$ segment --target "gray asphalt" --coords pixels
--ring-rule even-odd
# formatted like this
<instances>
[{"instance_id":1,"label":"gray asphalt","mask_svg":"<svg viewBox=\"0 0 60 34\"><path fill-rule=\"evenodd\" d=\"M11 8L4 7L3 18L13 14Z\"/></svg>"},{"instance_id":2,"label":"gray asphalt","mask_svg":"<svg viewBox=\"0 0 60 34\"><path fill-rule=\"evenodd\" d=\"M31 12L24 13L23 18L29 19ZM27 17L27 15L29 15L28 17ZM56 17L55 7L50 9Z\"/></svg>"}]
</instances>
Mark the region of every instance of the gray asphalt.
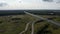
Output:
<instances>
[{"instance_id":1,"label":"gray asphalt","mask_svg":"<svg viewBox=\"0 0 60 34\"><path fill-rule=\"evenodd\" d=\"M25 13L37 18L45 20L52 23L53 24L58 25L56 26L60 26L60 23L50 20L46 19L48 18L43 18L43 17L32 14L25 11L24 10Z\"/></svg>"},{"instance_id":2,"label":"gray asphalt","mask_svg":"<svg viewBox=\"0 0 60 34\"><path fill-rule=\"evenodd\" d=\"M34 34L34 23L40 19L42 19L52 23L58 26L60 26L60 23L50 20L47 19L40 16L35 15L27 12L25 11L24 10L25 13L34 17L39 18L38 20L31 22L27 23L26 28L25 26L25 30L18 34L22 34L27 31L28 28L30 23L32 23L32 29L31 34Z\"/></svg>"},{"instance_id":3,"label":"gray asphalt","mask_svg":"<svg viewBox=\"0 0 60 34\"><path fill-rule=\"evenodd\" d=\"M30 22L26 24L25 30L24 30L18 34L22 34L26 32L29 26L29 24L32 22Z\"/></svg>"},{"instance_id":4,"label":"gray asphalt","mask_svg":"<svg viewBox=\"0 0 60 34\"><path fill-rule=\"evenodd\" d=\"M26 32L27 31L30 24L31 23L32 25L32 30L31 34L34 34L34 23L39 20L38 18L38 20L31 22L30 22L26 24L25 30L24 30L18 34L22 34Z\"/></svg>"},{"instance_id":5,"label":"gray asphalt","mask_svg":"<svg viewBox=\"0 0 60 34\"><path fill-rule=\"evenodd\" d=\"M32 22L32 29L31 34L34 34L34 25L36 21L41 20L39 19L38 19Z\"/></svg>"}]
</instances>

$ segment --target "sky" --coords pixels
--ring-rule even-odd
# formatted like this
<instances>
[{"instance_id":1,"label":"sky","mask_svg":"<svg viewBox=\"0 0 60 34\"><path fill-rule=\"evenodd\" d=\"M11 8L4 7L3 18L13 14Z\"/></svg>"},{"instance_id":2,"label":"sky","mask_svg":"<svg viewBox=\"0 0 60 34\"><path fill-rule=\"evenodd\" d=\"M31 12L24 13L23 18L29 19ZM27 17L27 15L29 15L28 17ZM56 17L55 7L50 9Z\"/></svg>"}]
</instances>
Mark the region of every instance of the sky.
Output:
<instances>
[{"instance_id":1,"label":"sky","mask_svg":"<svg viewBox=\"0 0 60 34\"><path fill-rule=\"evenodd\" d=\"M37 10L44 9L49 9L60 10L60 0L0 0L0 10L24 10L29 9L27 10L33 9L31 10L39 9Z\"/></svg>"}]
</instances>

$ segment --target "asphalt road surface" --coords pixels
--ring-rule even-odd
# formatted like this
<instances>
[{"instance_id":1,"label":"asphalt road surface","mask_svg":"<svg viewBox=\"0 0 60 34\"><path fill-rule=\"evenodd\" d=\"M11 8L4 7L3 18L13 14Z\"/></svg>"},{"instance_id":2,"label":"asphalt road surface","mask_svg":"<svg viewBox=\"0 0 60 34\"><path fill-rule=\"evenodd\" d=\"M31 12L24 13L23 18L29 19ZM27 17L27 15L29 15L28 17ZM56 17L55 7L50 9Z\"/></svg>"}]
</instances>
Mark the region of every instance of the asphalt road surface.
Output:
<instances>
[{"instance_id":1,"label":"asphalt road surface","mask_svg":"<svg viewBox=\"0 0 60 34\"><path fill-rule=\"evenodd\" d=\"M54 24L58 26L60 26L60 23L50 20L46 18L43 18L43 17L32 14L25 11L24 10L25 13L34 17L45 20Z\"/></svg>"}]
</instances>

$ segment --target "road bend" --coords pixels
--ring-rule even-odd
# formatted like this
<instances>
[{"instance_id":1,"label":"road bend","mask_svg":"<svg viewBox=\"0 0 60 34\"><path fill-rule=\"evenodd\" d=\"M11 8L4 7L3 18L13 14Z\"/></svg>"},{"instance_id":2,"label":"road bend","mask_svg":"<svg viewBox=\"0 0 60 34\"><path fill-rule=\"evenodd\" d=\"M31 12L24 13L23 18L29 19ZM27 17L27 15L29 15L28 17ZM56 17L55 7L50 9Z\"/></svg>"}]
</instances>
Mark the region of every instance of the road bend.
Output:
<instances>
[{"instance_id":1,"label":"road bend","mask_svg":"<svg viewBox=\"0 0 60 34\"><path fill-rule=\"evenodd\" d=\"M32 22L30 22L26 24L25 30L19 33L20 34L22 34L27 31L28 28L30 23Z\"/></svg>"},{"instance_id":2,"label":"road bend","mask_svg":"<svg viewBox=\"0 0 60 34\"><path fill-rule=\"evenodd\" d=\"M43 18L43 17L32 14L25 11L24 10L25 13L34 17L45 20L52 23L53 24L58 25L56 26L60 26L60 23L50 20L46 18Z\"/></svg>"}]
</instances>

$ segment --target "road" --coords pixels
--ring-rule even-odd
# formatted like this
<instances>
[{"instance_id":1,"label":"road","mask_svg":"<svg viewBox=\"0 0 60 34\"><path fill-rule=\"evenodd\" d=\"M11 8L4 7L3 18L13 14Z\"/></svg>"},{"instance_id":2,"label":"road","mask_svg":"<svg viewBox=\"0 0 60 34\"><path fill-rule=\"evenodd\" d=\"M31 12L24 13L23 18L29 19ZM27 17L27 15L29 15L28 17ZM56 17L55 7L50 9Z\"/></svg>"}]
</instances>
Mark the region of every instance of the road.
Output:
<instances>
[{"instance_id":1,"label":"road","mask_svg":"<svg viewBox=\"0 0 60 34\"><path fill-rule=\"evenodd\" d=\"M22 34L27 31L28 28L30 23L32 22L30 22L26 24L25 30L19 33L20 34Z\"/></svg>"},{"instance_id":2,"label":"road","mask_svg":"<svg viewBox=\"0 0 60 34\"><path fill-rule=\"evenodd\" d=\"M43 18L43 17L32 14L25 11L24 10L25 13L34 17L45 20L54 24L58 26L60 26L60 23L50 20L46 18Z\"/></svg>"},{"instance_id":3,"label":"road","mask_svg":"<svg viewBox=\"0 0 60 34\"><path fill-rule=\"evenodd\" d=\"M30 22L26 24L25 30L24 30L18 34L22 34L25 33L28 29L29 25L32 24L32 30L31 34L34 34L34 26L35 22L41 19L37 19L36 21Z\"/></svg>"},{"instance_id":4,"label":"road","mask_svg":"<svg viewBox=\"0 0 60 34\"><path fill-rule=\"evenodd\" d=\"M34 34L34 26L35 22L36 22L41 19L38 19L32 22L32 29L31 34Z\"/></svg>"},{"instance_id":5,"label":"road","mask_svg":"<svg viewBox=\"0 0 60 34\"><path fill-rule=\"evenodd\" d=\"M32 23L32 30L31 34L34 34L34 23L39 20L42 19L52 23L58 26L60 26L60 23L50 20L46 18L44 18L40 16L35 15L24 11L25 13L34 17L39 18L38 20L31 22L27 23L26 28L25 26L25 30L18 34L22 34L27 31L28 28L30 23Z\"/></svg>"}]
</instances>

